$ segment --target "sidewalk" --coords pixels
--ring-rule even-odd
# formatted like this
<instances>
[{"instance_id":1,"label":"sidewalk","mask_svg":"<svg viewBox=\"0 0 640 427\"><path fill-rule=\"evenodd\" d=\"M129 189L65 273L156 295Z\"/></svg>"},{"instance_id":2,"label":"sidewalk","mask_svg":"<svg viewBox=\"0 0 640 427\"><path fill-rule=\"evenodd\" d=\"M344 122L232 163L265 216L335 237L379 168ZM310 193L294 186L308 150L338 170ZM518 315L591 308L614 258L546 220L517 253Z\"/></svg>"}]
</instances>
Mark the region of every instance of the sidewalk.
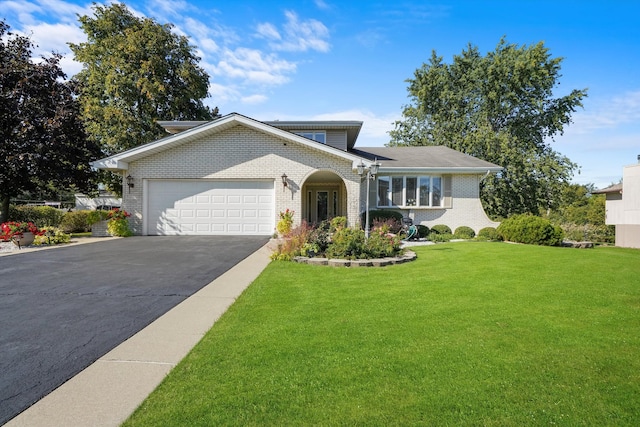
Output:
<instances>
[{"instance_id":1,"label":"sidewalk","mask_svg":"<svg viewBox=\"0 0 640 427\"><path fill-rule=\"evenodd\" d=\"M80 426L120 426L142 402L157 386L177 363L184 358L187 354L237 298L270 262L270 251L267 244L129 339L99 359L83 371L7 423L6 427L27 426L31 427Z\"/></svg>"}]
</instances>

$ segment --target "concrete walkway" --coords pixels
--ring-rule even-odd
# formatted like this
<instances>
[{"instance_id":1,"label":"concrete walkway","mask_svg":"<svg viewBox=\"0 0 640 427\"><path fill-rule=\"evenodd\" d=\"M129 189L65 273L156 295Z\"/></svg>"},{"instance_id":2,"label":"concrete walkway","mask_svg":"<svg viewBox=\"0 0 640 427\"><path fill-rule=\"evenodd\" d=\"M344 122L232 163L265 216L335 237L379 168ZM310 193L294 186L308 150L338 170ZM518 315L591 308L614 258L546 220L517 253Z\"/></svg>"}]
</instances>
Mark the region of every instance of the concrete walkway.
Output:
<instances>
[{"instance_id":1,"label":"concrete walkway","mask_svg":"<svg viewBox=\"0 0 640 427\"><path fill-rule=\"evenodd\" d=\"M25 411L7 423L7 427L24 426L34 427L77 426L118 426L127 419L142 402L159 384L170 371L195 345L246 288L262 271L269 263L271 250L267 244L231 269L104 356Z\"/></svg>"}]
</instances>

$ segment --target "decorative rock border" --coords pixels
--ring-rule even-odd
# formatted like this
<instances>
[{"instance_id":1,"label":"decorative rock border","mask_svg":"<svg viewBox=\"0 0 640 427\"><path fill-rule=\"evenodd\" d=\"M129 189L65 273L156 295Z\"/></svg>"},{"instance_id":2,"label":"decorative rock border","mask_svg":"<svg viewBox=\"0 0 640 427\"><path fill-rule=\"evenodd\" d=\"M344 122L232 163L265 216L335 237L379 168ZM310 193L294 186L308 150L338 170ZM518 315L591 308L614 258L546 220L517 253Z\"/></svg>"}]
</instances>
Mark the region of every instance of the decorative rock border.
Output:
<instances>
[{"instance_id":1,"label":"decorative rock border","mask_svg":"<svg viewBox=\"0 0 640 427\"><path fill-rule=\"evenodd\" d=\"M412 251L406 251L402 256L396 257L389 257L377 259L362 259L358 260L334 259L315 257L311 258L302 256L295 257L292 261L312 265L321 265L337 267L381 267L405 263L406 262L414 261L418 256Z\"/></svg>"}]
</instances>

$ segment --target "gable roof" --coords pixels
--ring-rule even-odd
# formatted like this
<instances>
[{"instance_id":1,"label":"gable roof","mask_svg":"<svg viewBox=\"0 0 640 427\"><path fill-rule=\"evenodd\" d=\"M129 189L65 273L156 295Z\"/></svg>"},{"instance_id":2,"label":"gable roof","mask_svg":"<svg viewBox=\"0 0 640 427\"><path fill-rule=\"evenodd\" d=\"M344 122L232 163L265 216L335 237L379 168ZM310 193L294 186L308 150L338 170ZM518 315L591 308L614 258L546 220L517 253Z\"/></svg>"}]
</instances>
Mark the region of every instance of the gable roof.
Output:
<instances>
[{"instance_id":1,"label":"gable roof","mask_svg":"<svg viewBox=\"0 0 640 427\"><path fill-rule=\"evenodd\" d=\"M423 172L442 173L448 172L467 173L500 172L503 168L497 165L460 152L445 146L421 146L419 147L367 147L351 150L354 154L367 158L372 161L376 159L381 163L380 172L425 173Z\"/></svg>"},{"instance_id":2,"label":"gable roof","mask_svg":"<svg viewBox=\"0 0 640 427\"><path fill-rule=\"evenodd\" d=\"M237 113L233 113L207 122L189 122L184 126L188 129L172 135L90 163L94 168L112 170L127 170L129 162L139 160L146 157L199 139L205 136L216 134L236 126L244 126L270 135L288 142L297 143L315 150L343 158L352 162L354 169L361 161L366 160L356 154L344 151L309 139L250 118Z\"/></svg>"},{"instance_id":3,"label":"gable roof","mask_svg":"<svg viewBox=\"0 0 640 427\"><path fill-rule=\"evenodd\" d=\"M354 170L363 162L367 167L376 159L381 163L380 172L395 173L485 173L502 171L502 167L443 146L399 147L367 147L345 151L292 133L295 130L343 129L351 133L349 145L353 145L362 125L360 121L261 122L237 113L232 113L210 121L170 122L161 122L165 129L178 132L169 136L90 163L95 168L115 171L128 169L128 163L195 141L207 136L216 134L237 126L243 126L261 132L288 142L296 143L318 151L339 157L351 162Z\"/></svg>"}]
</instances>

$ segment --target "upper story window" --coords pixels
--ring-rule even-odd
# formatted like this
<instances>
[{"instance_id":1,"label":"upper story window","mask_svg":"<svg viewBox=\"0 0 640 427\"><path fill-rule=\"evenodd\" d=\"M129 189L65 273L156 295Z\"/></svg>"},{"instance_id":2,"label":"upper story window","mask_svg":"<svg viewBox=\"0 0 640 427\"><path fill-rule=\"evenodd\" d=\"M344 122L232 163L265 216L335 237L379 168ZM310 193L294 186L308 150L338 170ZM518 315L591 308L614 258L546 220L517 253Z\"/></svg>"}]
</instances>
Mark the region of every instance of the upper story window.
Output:
<instances>
[{"instance_id":1,"label":"upper story window","mask_svg":"<svg viewBox=\"0 0 640 427\"><path fill-rule=\"evenodd\" d=\"M443 184L441 176L378 176L377 179L378 186L377 190L377 204L381 207L443 207Z\"/></svg>"},{"instance_id":2,"label":"upper story window","mask_svg":"<svg viewBox=\"0 0 640 427\"><path fill-rule=\"evenodd\" d=\"M326 132L324 131L303 131L299 132L293 132L296 134L316 141L321 143L326 144Z\"/></svg>"}]
</instances>

